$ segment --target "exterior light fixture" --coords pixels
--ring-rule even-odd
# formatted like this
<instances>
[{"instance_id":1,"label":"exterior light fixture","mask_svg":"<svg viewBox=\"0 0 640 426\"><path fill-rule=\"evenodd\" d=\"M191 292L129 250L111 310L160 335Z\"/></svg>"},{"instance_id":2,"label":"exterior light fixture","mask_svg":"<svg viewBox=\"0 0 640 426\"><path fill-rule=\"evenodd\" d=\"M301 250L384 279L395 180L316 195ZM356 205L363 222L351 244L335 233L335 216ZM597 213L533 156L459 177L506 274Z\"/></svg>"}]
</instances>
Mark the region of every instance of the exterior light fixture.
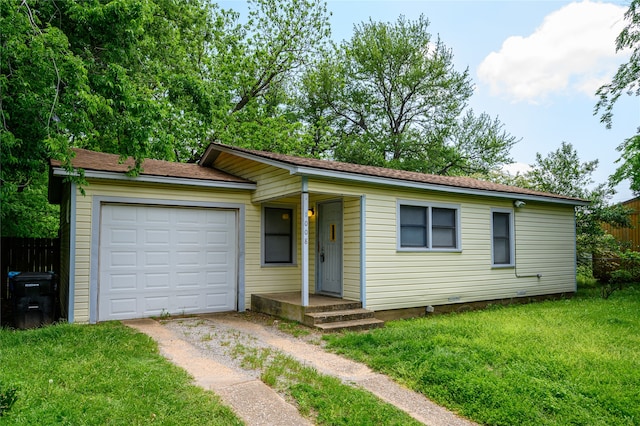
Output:
<instances>
[{"instance_id":1,"label":"exterior light fixture","mask_svg":"<svg viewBox=\"0 0 640 426\"><path fill-rule=\"evenodd\" d=\"M520 200L515 200L514 203L513 203L516 208L521 208L525 206L527 204L524 201Z\"/></svg>"},{"instance_id":2,"label":"exterior light fixture","mask_svg":"<svg viewBox=\"0 0 640 426\"><path fill-rule=\"evenodd\" d=\"M315 213L313 207L312 207L308 209L308 217L313 217Z\"/></svg>"}]
</instances>

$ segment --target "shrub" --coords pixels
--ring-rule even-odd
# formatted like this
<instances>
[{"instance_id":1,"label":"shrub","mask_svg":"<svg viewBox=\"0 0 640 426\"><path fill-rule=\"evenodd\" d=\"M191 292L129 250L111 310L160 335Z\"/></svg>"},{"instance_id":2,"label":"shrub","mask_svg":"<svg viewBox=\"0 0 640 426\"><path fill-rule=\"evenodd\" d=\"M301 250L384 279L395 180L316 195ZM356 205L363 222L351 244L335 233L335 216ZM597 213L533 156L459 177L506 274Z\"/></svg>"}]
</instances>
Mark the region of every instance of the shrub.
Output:
<instances>
[{"instance_id":1,"label":"shrub","mask_svg":"<svg viewBox=\"0 0 640 426\"><path fill-rule=\"evenodd\" d=\"M582 264L578 265L576 273L577 277L577 282L578 286L583 287L594 287L597 283L597 279L594 277L591 265Z\"/></svg>"}]
</instances>

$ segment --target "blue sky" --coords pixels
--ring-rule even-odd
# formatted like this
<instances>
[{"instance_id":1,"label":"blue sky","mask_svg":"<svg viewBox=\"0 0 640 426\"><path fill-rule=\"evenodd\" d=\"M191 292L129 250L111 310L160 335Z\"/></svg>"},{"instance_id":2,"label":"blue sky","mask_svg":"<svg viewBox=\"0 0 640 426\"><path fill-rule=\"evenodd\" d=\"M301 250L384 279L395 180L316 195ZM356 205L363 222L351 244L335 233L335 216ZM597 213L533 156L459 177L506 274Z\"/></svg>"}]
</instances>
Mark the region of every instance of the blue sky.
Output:
<instances>
[{"instance_id":1,"label":"blue sky","mask_svg":"<svg viewBox=\"0 0 640 426\"><path fill-rule=\"evenodd\" d=\"M412 20L423 14L430 20L430 33L439 37L454 53L454 62L459 70L468 68L476 89L469 103L476 113L484 112L501 119L507 131L521 140L510 152L515 163L511 170L522 170L523 166L534 162L536 153L546 154L557 149L563 141L571 143L576 149L582 161L599 160L599 167L593 177L597 183L604 182L617 166L615 162L619 156L616 147L625 139L633 135L640 124L640 97L621 96L614 110L613 128L609 130L593 114L595 91L600 85L609 81L620 63L628 60L628 52L615 54L615 38L625 24L623 17L628 5L627 1L598 2L594 1L446 1L424 0L399 1L377 0L327 0L331 14L332 38L338 42L350 38L355 25L367 20L394 22L401 14ZM626 184L620 184L612 201L621 201L634 197ZM221 6L246 13L246 3L241 0L219 2Z\"/></svg>"}]
</instances>

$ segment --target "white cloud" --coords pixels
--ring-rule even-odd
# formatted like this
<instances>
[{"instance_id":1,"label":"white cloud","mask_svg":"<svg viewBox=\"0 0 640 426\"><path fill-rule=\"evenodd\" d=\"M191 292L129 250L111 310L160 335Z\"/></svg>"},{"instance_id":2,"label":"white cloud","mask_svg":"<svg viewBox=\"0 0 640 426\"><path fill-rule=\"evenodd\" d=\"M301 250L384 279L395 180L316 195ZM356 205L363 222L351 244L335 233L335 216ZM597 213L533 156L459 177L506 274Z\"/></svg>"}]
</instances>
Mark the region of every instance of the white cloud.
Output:
<instances>
[{"instance_id":1,"label":"white cloud","mask_svg":"<svg viewBox=\"0 0 640 426\"><path fill-rule=\"evenodd\" d=\"M507 173L513 176L517 175L518 173L525 174L533 169L530 165L524 163L518 162L507 164L502 166L502 171Z\"/></svg>"},{"instance_id":2,"label":"white cloud","mask_svg":"<svg viewBox=\"0 0 640 426\"><path fill-rule=\"evenodd\" d=\"M540 102L553 93L582 93L592 96L600 85L609 81L620 63L628 57L624 54L615 54L615 39L625 25L623 15L627 8L608 3L600 3L584 1L571 3L546 16L540 26L530 36L512 36L505 40L499 52L491 52L478 67L478 75L481 82L489 85L493 95L505 96L513 101L528 101L534 103Z\"/></svg>"}]
</instances>

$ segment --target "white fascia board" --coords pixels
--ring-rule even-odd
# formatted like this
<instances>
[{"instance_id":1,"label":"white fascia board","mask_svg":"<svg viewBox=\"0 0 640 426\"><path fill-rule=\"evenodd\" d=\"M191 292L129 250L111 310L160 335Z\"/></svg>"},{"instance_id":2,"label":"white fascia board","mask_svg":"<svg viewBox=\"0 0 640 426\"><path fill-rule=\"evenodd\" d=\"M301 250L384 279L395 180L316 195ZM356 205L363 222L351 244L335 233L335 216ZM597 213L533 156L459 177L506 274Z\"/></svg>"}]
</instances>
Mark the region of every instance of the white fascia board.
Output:
<instances>
[{"instance_id":1,"label":"white fascia board","mask_svg":"<svg viewBox=\"0 0 640 426\"><path fill-rule=\"evenodd\" d=\"M290 173L314 177L354 181L363 183L392 186L406 188L418 189L441 192L478 196L517 199L525 201L541 201L566 205L585 206L590 203L572 200L560 199L549 197L488 190L483 190L425 183L374 176L357 174L338 171L334 171L305 167L297 167Z\"/></svg>"},{"instance_id":2,"label":"white fascia board","mask_svg":"<svg viewBox=\"0 0 640 426\"><path fill-rule=\"evenodd\" d=\"M525 201L541 201L558 204L578 206L585 206L590 203L573 200L557 199L559 198L514 193L466 188L451 186L430 184L426 183L353 173L343 172L304 166L297 166L288 164L288 163L244 152L240 152L226 147L216 146L214 149L243 158L252 160L283 169L288 170L290 174L353 181L357 182L434 191L478 196L517 199Z\"/></svg>"},{"instance_id":3,"label":"white fascia board","mask_svg":"<svg viewBox=\"0 0 640 426\"><path fill-rule=\"evenodd\" d=\"M208 180L158 176L150 175L140 175L136 177L131 177L119 172L113 172L85 170L84 177L89 178L134 182L155 183L217 188L242 189L255 190L257 185L254 183L246 183ZM53 173L54 176L71 176L69 172L61 168L54 168Z\"/></svg>"}]
</instances>

